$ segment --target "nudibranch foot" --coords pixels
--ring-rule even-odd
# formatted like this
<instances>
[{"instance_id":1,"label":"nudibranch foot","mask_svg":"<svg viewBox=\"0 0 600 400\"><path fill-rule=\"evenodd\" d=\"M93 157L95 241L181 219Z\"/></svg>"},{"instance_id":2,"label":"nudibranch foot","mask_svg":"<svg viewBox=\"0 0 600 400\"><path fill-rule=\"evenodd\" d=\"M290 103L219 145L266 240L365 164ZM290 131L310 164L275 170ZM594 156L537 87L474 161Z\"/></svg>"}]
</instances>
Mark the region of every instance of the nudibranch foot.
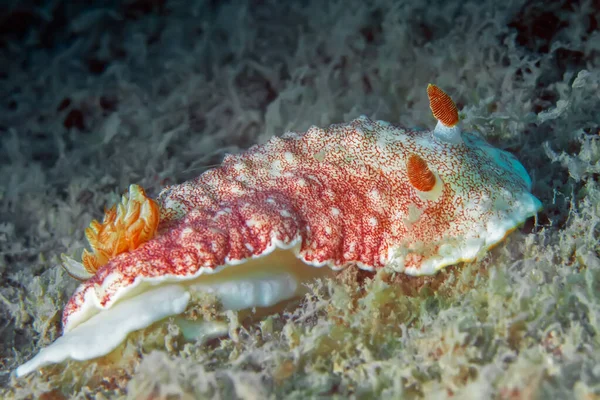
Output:
<instances>
[{"instance_id":1,"label":"nudibranch foot","mask_svg":"<svg viewBox=\"0 0 600 400\"><path fill-rule=\"evenodd\" d=\"M184 318L202 294L214 294L225 310L267 309L303 295L306 281L332 276L334 270L356 267L371 271L388 267L412 276L432 274L445 266L476 258L537 212L542 204L531 193L531 180L524 167L509 153L491 146L477 135L460 131L458 112L452 98L432 84L427 90L433 115L438 121L434 130L413 130L361 116L352 121L323 129L313 126L304 133L287 133L237 155L227 155L221 165L188 182L165 188L154 202L135 184L117 207L108 210L102 224L94 220L85 233L93 251L84 253L82 263L65 257L64 267L74 276L84 279L63 311L63 336L16 370L19 377L43 366L69 359L82 360L101 356L116 348L128 334L169 316ZM224 332L224 326L200 320L182 324L187 336L210 337Z\"/></svg>"},{"instance_id":2,"label":"nudibranch foot","mask_svg":"<svg viewBox=\"0 0 600 400\"><path fill-rule=\"evenodd\" d=\"M333 276L333 271L328 268L310 267L300 262L294 255L292 249L284 250L278 249L260 259L251 259L242 264L227 268L222 268L214 273L200 274L197 278L189 280L167 279L163 285L156 285L147 282L140 284L145 288L138 287L139 293L118 302L113 306L98 313L66 332L49 346L41 350L34 358L17 368L16 375L22 376L43 367L68 360L87 360L107 355L119 346L130 333L146 327L169 316L181 314L187 309L194 306L194 297L200 294L213 294L219 301L222 308L226 310L240 311L256 308L267 308L280 304L285 301L303 295L306 291L305 283L314 281L314 279ZM203 341L228 334L228 326L222 321L194 321L179 317L175 321L180 327L185 338L192 340Z\"/></svg>"},{"instance_id":3,"label":"nudibranch foot","mask_svg":"<svg viewBox=\"0 0 600 400\"><path fill-rule=\"evenodd\" d=\"M126 337L129 333L146 327L158 320L171 315L182 313L185 309L191 295L178 285L168 285L152 289L117 304L107 312L96 314L87 321L69 332L64 334L49 346L43 349L33 358L15 370L18 377L48 365L62 362L69 359L81 361L99 357L107 354L118 346Z\"/></svg>"}]
</instances>

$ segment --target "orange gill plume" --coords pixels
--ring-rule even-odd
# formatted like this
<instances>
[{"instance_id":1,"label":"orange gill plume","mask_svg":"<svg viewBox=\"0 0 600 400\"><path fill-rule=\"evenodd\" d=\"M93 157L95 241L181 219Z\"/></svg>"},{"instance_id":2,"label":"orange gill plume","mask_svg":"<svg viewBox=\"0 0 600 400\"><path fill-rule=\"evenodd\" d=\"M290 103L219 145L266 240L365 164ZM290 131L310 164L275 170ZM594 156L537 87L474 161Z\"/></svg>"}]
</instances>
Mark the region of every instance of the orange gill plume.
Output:
<instances>
[{"instance_id":1,"label":"orange gill plume","mask_svg":"<svg viewBox=\"0 0 600 400\"><path fill-rule=\"evenodd\" d=\"M459 121L458 112L457 108L451 97L438 87L430 83L427 88L427 92L432 113L436 119L446 126L451 127L455 126Z\"/></svg>"},{"instance_id":2,"label":"orange gill plume","mask_svg":"<svg viewBox=\"0 0 600 400\"><path fill-rule=\"evenodd\" d=\"M411 154L408 158L407 163L407 173L409 181L414 188L422 192L427 192L433 189L436 182L436 178L432 171L429 168L425 160L415 154Z\"/></svg>"},{"instance_id":3,"label":"orange gill plume","mask_svg":"<svg viewBox=\"0 0 600 400\"><path fill-rule=\"evenodd\" d=\"M159 208L156 202L147 196L145 192L140 186L131 184L127 193L122 196L121 202L105 211L105 215L102 223L94 219L85 231L85 235L91 247L91 251L83 250L82 263L86 271L93 274L111 259L119 254L135 249L145 242L153 238L157 230L160 217Z\"/></svg>"}]
</instances>

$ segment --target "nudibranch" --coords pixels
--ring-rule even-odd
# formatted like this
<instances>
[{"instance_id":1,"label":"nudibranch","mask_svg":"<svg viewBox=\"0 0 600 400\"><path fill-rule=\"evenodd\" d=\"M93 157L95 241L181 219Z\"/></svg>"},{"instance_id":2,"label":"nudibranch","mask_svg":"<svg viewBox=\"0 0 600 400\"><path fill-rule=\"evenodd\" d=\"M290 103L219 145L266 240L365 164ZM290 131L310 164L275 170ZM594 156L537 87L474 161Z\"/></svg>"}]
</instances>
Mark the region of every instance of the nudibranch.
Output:
<instances>
[{"instance_id":1,"label":"nudibranch","mask_svg":"<svg viewBox=\"0 0 600 400\"><path fill-rule=\"evenodd\" d=\"M192 305L198 293L209 293L217 297L224 309L241 310L272 306L302 294L304 282L350 266L374 271L385 266L410 275L432 274L445 266L477 258L540 209L541 203L531 193L531 178L513 155L494 147L477 135L460 131L457 107L448 95L432 84L427 89L432 113L438 122L433 130L409 129L361 116L350 122L323 129L313 126L306 133L289 132L238 155L227 155L221 165L190 181L163 189L155 202L133 184L118 206L107 211L103 222L94 221L85 233L93 251L85 252L81 263L66 257L64 266L74 277L84 280L63 310L63 335L15 371L19 377L52 363L98 358L116 349L128 334L170 316L181 314ZM228 330L196 321L198 335L222 335Z\"/></svg>"}]
</instances>

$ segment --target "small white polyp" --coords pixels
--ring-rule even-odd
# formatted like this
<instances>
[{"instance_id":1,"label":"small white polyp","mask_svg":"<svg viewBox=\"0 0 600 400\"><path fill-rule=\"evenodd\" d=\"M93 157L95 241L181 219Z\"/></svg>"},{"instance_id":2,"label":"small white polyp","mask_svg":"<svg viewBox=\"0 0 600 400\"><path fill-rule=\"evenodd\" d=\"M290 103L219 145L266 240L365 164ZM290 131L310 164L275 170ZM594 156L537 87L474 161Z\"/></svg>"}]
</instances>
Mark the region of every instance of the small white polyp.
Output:
<instances>
[{"instance_id":1,"label":"small white polyp","mask_svg":"<svg viewBox=\"0 0 600 400\"><path fill-rule=\"evenodd\" d=\"M47 365L59 363L68 359L79 360L85 360L106 355L122 343L130 332L144 328L159 320L171 315L182 313L186 308L191 295L180 285L168 285L149 290L130 299L124 300L108 310L99 313L59 338L53 343L39 352L34 358L17 368L16 373L17 378Z\"/></svg>"}]
</instances>

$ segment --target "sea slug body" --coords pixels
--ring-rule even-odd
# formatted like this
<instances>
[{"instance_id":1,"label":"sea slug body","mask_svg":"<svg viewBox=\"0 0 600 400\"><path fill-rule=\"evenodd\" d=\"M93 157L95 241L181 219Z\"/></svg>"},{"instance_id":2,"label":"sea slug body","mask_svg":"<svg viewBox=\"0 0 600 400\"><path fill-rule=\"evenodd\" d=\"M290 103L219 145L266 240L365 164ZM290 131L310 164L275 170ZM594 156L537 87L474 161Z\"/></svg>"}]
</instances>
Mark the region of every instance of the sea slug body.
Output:
<instances>
[{"instance_id":1,"label":"sea slug body","mask_svg":"<svg viewBox=\"0 0 600 400\"><path fill-rule=\"evenodd\" d=\"M476 134L460 132L457 107L447 94L433 84L428 87L431 110L438 121L434 130L414 130L363 117L324 129L312 126L306 133L289 132L241 154L226 156L222 164L190 181L164 189L154 201L134 184L117 207L108 211L103 223L94 221L86 232L92 248L80 263L65 257L65 268L78 279L85 279L63 310L63 336L15 371L19 377L45 366L69 359L84 360L103 356L117 347L129 333L172 315L182 314L191 303L194 293L215 293L224 308L235 310L271 306L302 294L302 282L348 267L375 270L386 266L410 275L432 274L445 266L476 258L540 209L540 201L532 195L529 175L513 155L491 146ZM212 335L227 333L214 327L204 330Z\"/></svg>"}]
</instances>

